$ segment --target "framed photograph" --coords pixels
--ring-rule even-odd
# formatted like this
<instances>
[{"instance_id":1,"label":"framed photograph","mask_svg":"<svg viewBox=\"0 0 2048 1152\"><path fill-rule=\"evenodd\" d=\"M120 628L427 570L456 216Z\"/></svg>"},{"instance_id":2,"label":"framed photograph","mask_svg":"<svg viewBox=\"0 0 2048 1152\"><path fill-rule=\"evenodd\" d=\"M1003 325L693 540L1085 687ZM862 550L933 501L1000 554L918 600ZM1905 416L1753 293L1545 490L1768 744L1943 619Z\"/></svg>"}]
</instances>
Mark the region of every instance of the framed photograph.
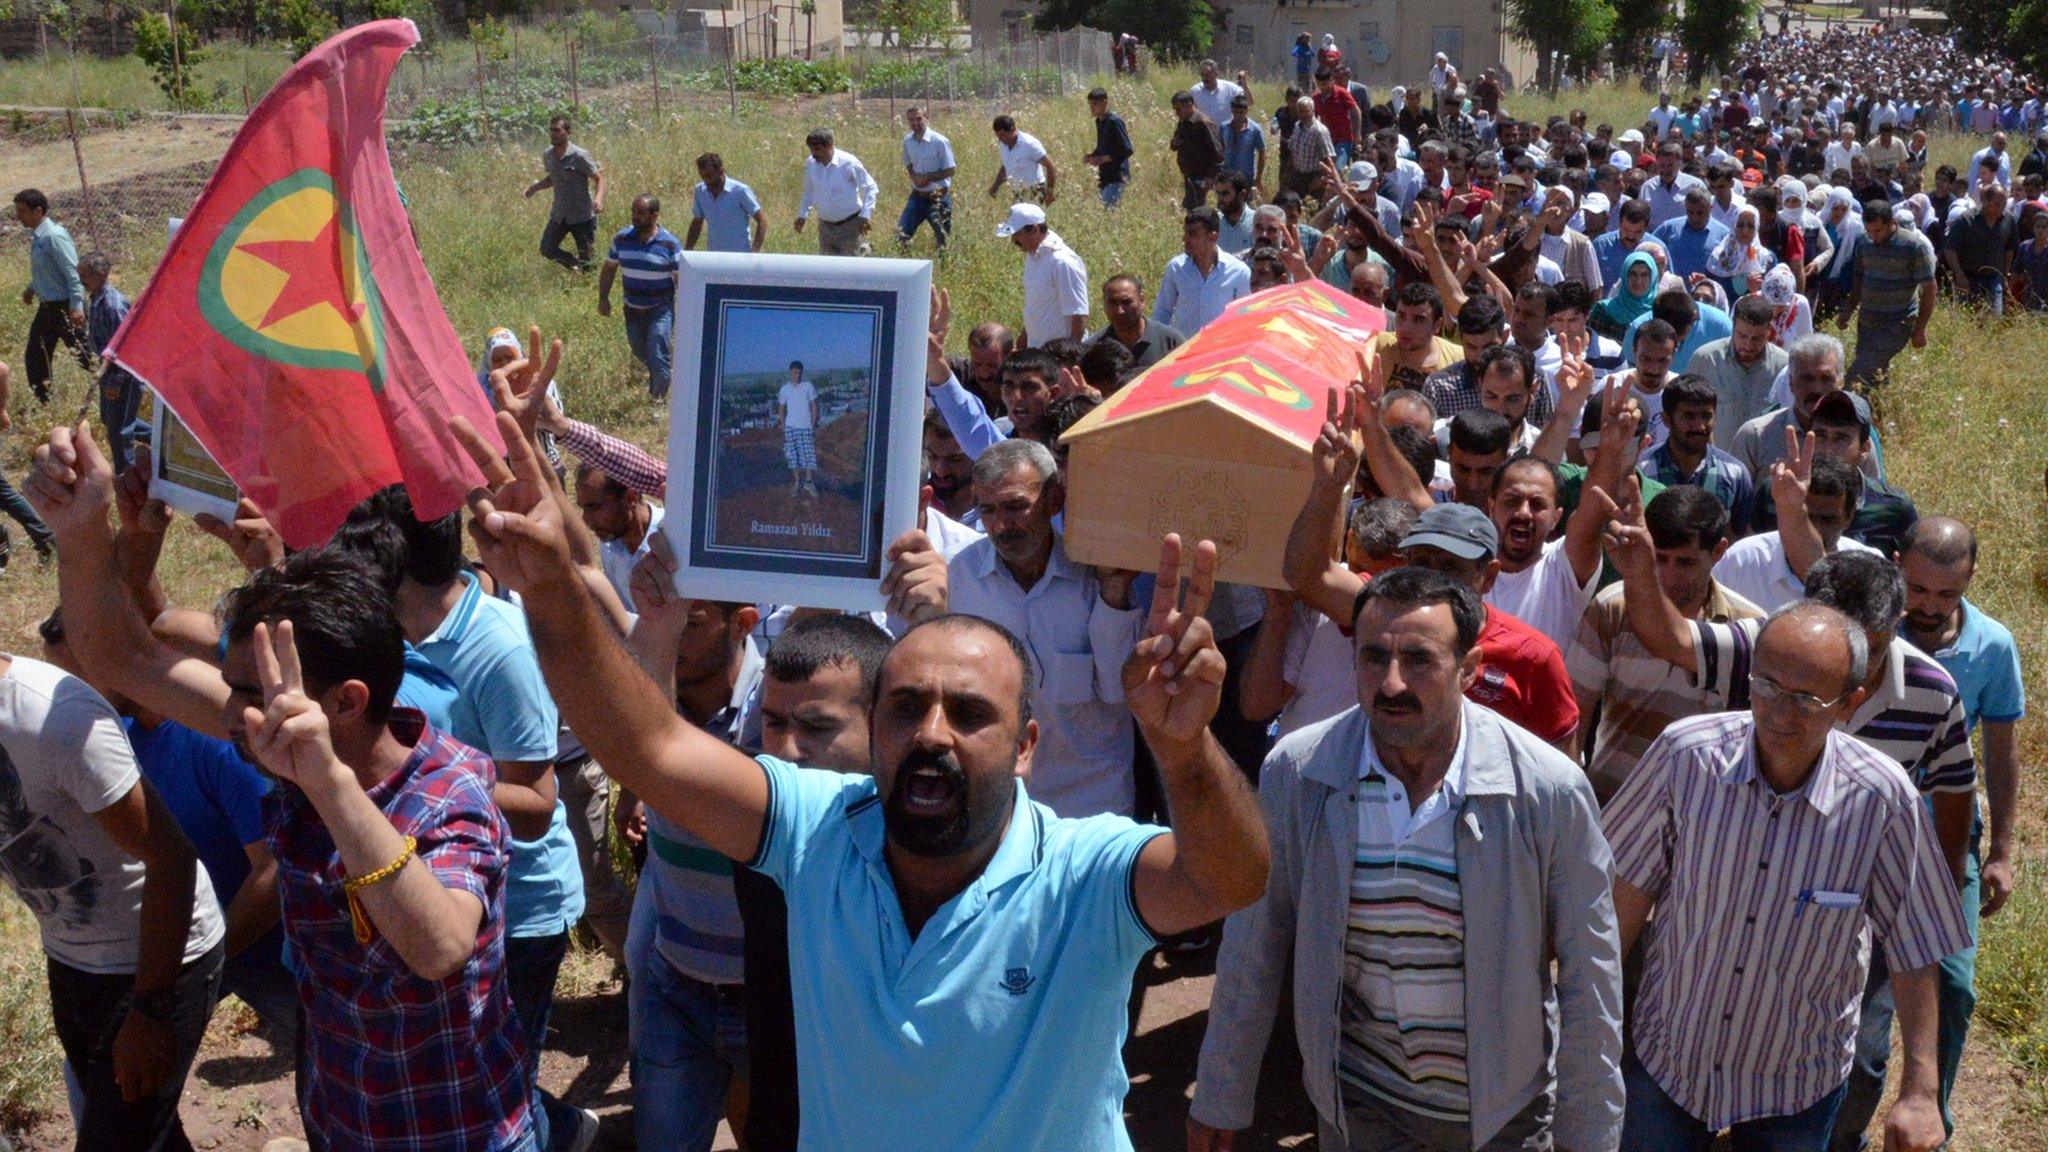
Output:
<instances>
[{"instance_id":1,"label":"framed photograph","mask_svg":"<svg viewBox=\"0 0 2048 1152\"><path fill-rule=\"evenodd\" d=\"M241 494L238 487L165 401L152 391L150 496L188 515L207 513L232 524Z\"/></svg>"},{"instance_id":2,"label":"framed photograph","mask_svg":"<svg viewBox=\"0 0 2048 1152\"><path fill-rule=\"evenodd\" d=\"M679 555L678 588L696 598L868 611L884 607L880 587L889 541L916 525L931 268L928 261L810 256L689 253L684 253L675 316L666 530Z\"/></svg>"}]
</instances>

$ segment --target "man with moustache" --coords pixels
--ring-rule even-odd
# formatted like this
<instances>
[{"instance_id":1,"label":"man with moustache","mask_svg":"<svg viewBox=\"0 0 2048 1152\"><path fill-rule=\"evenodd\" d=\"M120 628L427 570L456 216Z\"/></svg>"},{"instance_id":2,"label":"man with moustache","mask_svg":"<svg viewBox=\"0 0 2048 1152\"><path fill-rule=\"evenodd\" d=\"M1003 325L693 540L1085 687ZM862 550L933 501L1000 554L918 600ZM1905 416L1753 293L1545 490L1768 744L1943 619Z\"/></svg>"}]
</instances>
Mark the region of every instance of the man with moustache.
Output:
<instances>
[{"instance_id":1,"label":"man with moustache","mask_svg":"<svg viewBox=\"0 0 2048 1152\"><path fill-rule=\"evenodd\" d=\"M1126 273L1113 276L1103 284L1102 299L1107 325L1087 339L1091 345L1111 338L1131 351L1133 369L1149 368L1185 341L1184 333L1171 326L1149 316L1142 282L1134 275Z\"/></svg>"},{"instance_id":2,"label":"man with moustache","mask_svg":"<svg viewBox=\"0 0 2048 1152\"><path fill-rule=\"evenodd\" d=\"M1444 1152L1615 1148L1622 1118L1620 954L1609 887L1609 856L1591 786L1577 766L1532 735L1463 696L1480 674L1485 607L1468 585L1436 571L1409 566L1375 577L1361 591L1354 626L1358 707L1284 738L1263 769L1261 794L1274 860L1264 900L1228 920L1188 1126L1190 1149L1224 1150L1251 1120L1261 1064L1282 992L1291 985L1305 1083L1326 1149Z\"/></svg>"},{"instance_id":3,"label":"man with moustache","mask_svg":"<svg viewBox=\"0 0 2048 1152\"><path fill-rule=\"evenodd\" d=\"M1032 718L1033 654L1003 629L979 618L944 616L912 628L884 661L870 718L873 779L747 757L683 720L634 667L579 578L538 458L507 415L499 423L511 451L505 459L463 423L457 430L490 486L473 497L480 547L493 572L524 597L542 658L570 724L592 733L593 754L648 804L683 821L724 856L750 862L783 886L788 903L807 1147L824 1150L909 1145L930 1149L1131 1148L1119 1117L1128 1081L1120 1062L1130 978L1138 958L1162 936L1191 929L1252 902L1265 887L1268 846L1249 786L1206 728L1218 705L1224 670L1201 614L1214 587L1215 549L1205 541L1194 550L1193 578L1181 604L1182 549L1176 536L1164 541L1156 597L1141 646L1123 668L1120 689L1158 764L1175 824L1171 833L1108 816L1070 822L1031 802L1021 779L1032 770L1040 730Z\"/></svg>"}]
</instances>

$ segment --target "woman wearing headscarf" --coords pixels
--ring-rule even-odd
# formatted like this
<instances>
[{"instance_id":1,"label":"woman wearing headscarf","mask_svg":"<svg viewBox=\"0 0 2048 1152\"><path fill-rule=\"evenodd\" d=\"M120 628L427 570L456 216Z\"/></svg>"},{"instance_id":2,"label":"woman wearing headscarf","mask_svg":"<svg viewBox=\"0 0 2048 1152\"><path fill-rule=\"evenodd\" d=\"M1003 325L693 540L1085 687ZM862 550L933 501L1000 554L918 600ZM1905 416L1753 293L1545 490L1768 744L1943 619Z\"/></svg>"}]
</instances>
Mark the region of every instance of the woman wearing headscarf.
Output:
<instances>
[{"instance_id":1,"label":"woman wearing headscarf","mask_svg":"<svg viewBox=\"0 0 2048 1152\"><path fill-rule=\"evenodd\" d=\"M1823 321L1834 314L1846 292L1852 271L1854 251L1864 234L1861 215L1856 206L1853 194L1846 188L1830 188L1827 193L1821 221L1822 229L1833 243L1833 256L1819 279L1809 278L1809 286L1813 291L1813 304L1816 321Z\"/></svg>"},{"instance_id":2,"label":"woman wearing headscarf","mask_svg":"<svg viewBox=\"0 0 2048 1152\"><path fill-rule=\"evenodd\" d=\"M1789 349L1793 342L1814 331L1811 305L1805 296L1797 292L1794 278L1789 266L1780 263L1764 276L1760 294L1772 304L1775 314L1770 333L1770 343Z\"/></svg>"},{"instance_id":3,"label":"woman wearing headscarf","mask_svg":"<svg viewBox=\"0 0 2048 1152\"><path fill-rule=\"evenodd\" d=\"M477 367L477 381L488 403L497 410L497 399L489 377L492 372L503 368L521 358L524 351L517 335L507 327L493 327L487 335L483 354ZM543 431L537 436L551 465L558 474L563 472L564 467L553 434ZM557 408L561 408L561 397L557 380L550 380L547 389L547 395Z\"/></svg>"},{"instance_id":4,"label":"woman wearing headscarf","mask_svg":"<svg viewBox=\"0 0 2048 1152\"><path fill-rule=\"evenodd\" d=\"M1626 257L1615 293L1595 304L1588 318L1588 328L1611 339L1621 339L1634 321L1649 312L1659 284L1660 277L1656 261L1648 254L1639 249Z\"/></svg>"},{"instance_id":5,"label":"woman wearing headscarf","mask_svg":"<svg viewBox=\"0 0 2048 1152\"><path fill-rule=\"evenodd\" d=\"M1706 272L1725 289L1729 296L1738 297L1759 288L1765 273L1778 262L1774 253L1764 247L1758 237L1760 215L1756 207L1745 205L1738 210L1733 227L1719 245L1710 253L1706 262Z\"/></svg>"}]
</instances>

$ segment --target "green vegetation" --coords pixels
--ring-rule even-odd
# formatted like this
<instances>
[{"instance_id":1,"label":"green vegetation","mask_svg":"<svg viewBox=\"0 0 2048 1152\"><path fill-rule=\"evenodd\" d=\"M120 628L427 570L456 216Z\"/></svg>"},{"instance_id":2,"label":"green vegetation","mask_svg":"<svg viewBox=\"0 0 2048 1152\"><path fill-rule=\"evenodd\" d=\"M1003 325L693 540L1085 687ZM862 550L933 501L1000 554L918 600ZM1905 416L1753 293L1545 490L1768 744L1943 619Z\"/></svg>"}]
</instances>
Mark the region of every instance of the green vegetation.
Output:
<instances>
[{"instance_id":1,"label":"green vegetation","mask_svg":"<svg viewBox=\"0 0 2048 1152\"><path fill-rule=\"evenodd\" d=\"M2048 697L2048 534L2040 446L2048 443L2048 387L2021 366L2048 363L2048 326L2039 317L1991 322L1943 306L1927 349L1904 354L1883 430L1891 476L1925 511L1959 515L1980 530L1985 561L1972 599L2014 629L2036 700ZM399 149L398 170L411 202L422 250L450 317L473 357L490 326L538 324L569 347L561 383L570 412L663 453L667 413L646 397L644 371L628 355L619 320L596 316L594 277L564 272L534 252L546 207L518 194L536 176L544 135L532 119L513 119L493 104L494 139L467 145L459 135ZM882 103L748 98L737 116L683 99L652 116L643 76L609 102L597 101L579 138L605 165L610 190L603 230L624 226L626 201L643 190L663 195L669 227L685 228L697 152L720 151L732 176L751 184L768 210L770 251L815 252L814 234L792 234L806 128L829 124L843 147L864 158L884 185L872 239L881 254L894 254L893 223L904 193L896 159L902 128ZM1140 149L1121 214L1102 211L1079 157L1093 145L1092 123L1080 98L1023 103L1018 117L1063 164L1051 225L1087 259L1093 284L1128 269L1152 286L1178 246L1178 179L1164 143L1172 127L1165 94L1185 77L1163 70L1142 82L1119 77L1109 88ZM2022 1097L2048 1110L2048 901L2041 797L2048 792L2048 729L2034 720L2021 725L2022 764L2028 766L2019 893L2004 914L1985 923L1979 1037L2030 1082ZM1012 245L992 235L1008 204L981 195L997 163L981 105L938 108L934 124L953 138L959 160L953 246L936 270L937 283L952 293L955 352L973 321L1019 317L1019 260ZM0 1124L4 1130L63 1107L34 925L12 896L0 896ZM176 603L202 608L241 576L217 544L188 526L173 530L160 575ZM55 573L35 569L23 548L0 582L0 649L36 653L34 626L55 601ZM1508 102L1524 118L1586 108L1593 123L1635 126L1653 100L1630 88L1610 86ZM0 464L19 477L42 427L79 407L89 384L73 365L60 364L56 401L42 410L15 396L17 432L0 446ZM1966 1116L1957 1149L2036 1150L2043 1112ZM0 358L16 363L30 315L15 303L27 272L19 246L0 251ZM79 60L88 104L155 90L133 59L105 71ZM241 61L281 69L284 53L221 47L201 68L206 80ZM0 100L18 99L20 70L69 86L60 62L0 68ZM158 251L143 251L115 274L132 297L144 284ZM1959 163L1975 142L1937 136L1934 162ZM535 87L530 99L539 106L564 97ZM931 254L928 233L911 254Z\"/></svg>"}]
</instances>

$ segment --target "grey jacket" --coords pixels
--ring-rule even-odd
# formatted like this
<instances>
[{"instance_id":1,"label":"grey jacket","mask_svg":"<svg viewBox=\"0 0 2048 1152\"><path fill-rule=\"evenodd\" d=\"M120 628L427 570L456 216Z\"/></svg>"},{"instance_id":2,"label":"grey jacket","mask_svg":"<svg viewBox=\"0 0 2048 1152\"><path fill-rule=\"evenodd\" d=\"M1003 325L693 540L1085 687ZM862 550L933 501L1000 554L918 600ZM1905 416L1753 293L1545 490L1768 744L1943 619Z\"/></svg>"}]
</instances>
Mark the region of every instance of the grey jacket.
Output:
<instances>
[{"instance_id":1,"label":"grey jacket","mask_svg":"<svg viewBox=\"0 0 2048 1152\"><path fill-rule=\"evenodd\" d=\"M1457 858L1462 885L1466 956L1466 1022L1473 1147L1480 1148L1539 1094L1555 1093L1552 1134L1559 1152L1613 1152L1619 1141L1623 1111L1620 961L1610 877L1611 860L1590 781L1569 759L1486 708L1464 703L1466 795L1458 815ZM1342 1131L1344 1123L1337 1076L1344 951L1356 840L1356 779L1369 719L1356 707L1284 738L1264 764L1260 793L1273 856L1267 894L1227 920L1191 1113L1201 1123L1230 1131L1250 1125L1260 1068L1292 952L1295 1023L1308 1095L1324 1121Z\"/></svg>"}]
</instances>

